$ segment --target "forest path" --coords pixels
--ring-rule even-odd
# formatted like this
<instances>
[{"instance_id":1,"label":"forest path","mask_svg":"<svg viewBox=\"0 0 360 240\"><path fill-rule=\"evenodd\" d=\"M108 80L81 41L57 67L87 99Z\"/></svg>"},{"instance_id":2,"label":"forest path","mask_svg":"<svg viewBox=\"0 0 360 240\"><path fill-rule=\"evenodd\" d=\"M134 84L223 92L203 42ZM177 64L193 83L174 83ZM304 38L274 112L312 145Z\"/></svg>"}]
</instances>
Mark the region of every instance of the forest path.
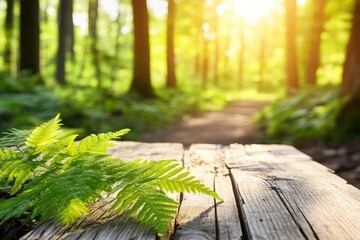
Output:
<instances>
[{"instance_id":1,"label":"forest path","mask_svg":"<svg viewBox=\"0 0 360 240\"><path fill-rule=\"evenodd\" d=\"M163 142L182 143L187 147L194 143L206 143L227 145L231 143L249 144L260 143L258 137L261 132L259 128L253 120L253 117L269 102L259 101L243 100L231 104L222 110L218 111L196 113L170 125L166 128L158 131L145 134L140 141L151 142ZM295 147L309 155L315 160L323 164L333 170L340 176L356 187L360 188L360 138L353 142L336 145L324 144L307 144Z\"/></svg>"},{"instance_id":2,"label":"forest path","mask_svg":"<svg viewBox=\"0 0 360 240\"><path fill-rule=\"evenodd\" d=\"M227 145L231 143L240 143L244 144L249 143L254 143L256 134L258 127L252 118L268 103L263 101L243 100L231 104L219 111L203 112L196 113L170 125L166 128L156 132L151 132L144 135L141 141L150 142L172 142L181 143L187 146L193 143L206 143Z\"/></svg>"}]
</instances>

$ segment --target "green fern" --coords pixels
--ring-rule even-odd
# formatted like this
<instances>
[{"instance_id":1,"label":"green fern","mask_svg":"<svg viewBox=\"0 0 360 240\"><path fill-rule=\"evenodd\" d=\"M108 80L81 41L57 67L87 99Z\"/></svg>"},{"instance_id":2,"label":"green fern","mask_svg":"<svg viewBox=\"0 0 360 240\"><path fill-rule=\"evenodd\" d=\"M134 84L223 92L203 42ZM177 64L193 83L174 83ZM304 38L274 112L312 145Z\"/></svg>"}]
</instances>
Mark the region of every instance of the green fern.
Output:
<instances>
[{"instance_id":1,"label":"green fern","mask_svg":"<svg viewBox=\"0 0 360 240\"><path fill-rule=\"evenodd\" d=\"M129 217L134 217L138 221L154 229L160 235L165 234L169 222L177 211L178 203L167 196L165 192L189 192L206 194L217 199L221 199L218 195L195 178L174 160L147 161L141 160L126 162L112 157L105 151L108 147L113 145L113 140L118 139L129 131L128 129L102 134L89 136L77 142L75 142L77 135L64 136L61 128L61 121L59 115L31 131L25 131L13 129L6 133L0 140L0 183L11 187L9 199L0 201L0 224L11 218L20 216L26 212L30 212L30 218L37 219L41 222L53 217L61 223L72 224L82 215L89 213L88 206L102 199L102 193L115 194L116 198L112 206L116 213L121 214L125 213Z\"/></svg>"}]
</instances>

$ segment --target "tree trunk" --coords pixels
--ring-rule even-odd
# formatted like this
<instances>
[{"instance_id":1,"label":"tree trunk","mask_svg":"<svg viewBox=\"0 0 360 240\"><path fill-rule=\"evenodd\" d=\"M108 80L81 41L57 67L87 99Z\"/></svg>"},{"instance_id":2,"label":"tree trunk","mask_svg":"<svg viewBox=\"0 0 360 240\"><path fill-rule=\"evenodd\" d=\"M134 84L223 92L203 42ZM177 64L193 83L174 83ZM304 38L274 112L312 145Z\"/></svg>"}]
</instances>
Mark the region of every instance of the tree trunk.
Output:
<instances>
[{"instance_id":1,"label":"tree trunk","mask_svg":"<svg viewBox=\"0 0 360 240\"><path fill-rule=\"evenodd\" d=\"M40 38L39 9L39 0L21 0L20 3L21 4L20 9L20 63L19 70L22 71L26 70L31 74L38 75L40 72Z\"/></svg>"},{"instance_id":2,"label":"tree trunk","mask_svg":"<svg viewBox=\"0 0 360 240\"><path fill-rule=\"evenodd\" d=\"M264 75L266 67L266 35L264 31L265 31L266 27L264 21L262 24L263 32L259 33L261 34L260 39L259 59L259 79L257 85L257 91L260 92L264 89L264 85L263 87L264 81Z\"/></svg>"},{"instance_id":3,"label":"tree trunk","mask_svg":"<svg viewBox=\"0 0 360 240\"><path fill-rule=\"evenodd\" d=\"M219 71L220 53L220 36L219 21L219 17L217 12L216 9L219 5L220 4L219 0L216 0L214 6L214 15L213 19L214 23L214 29L215 37L214 41L215 46L214 53L214 85L217 86L219 85Z\"/></svg>"},{"instance_id":4,"label":"tree trunk","mask_svg":"<svg viewBox=\"0 0 360 240\"><path fill-rule=\"evenodd\" d=\"M286 76L287 94L290 95L294 93L299 87L298 78L297 65L296 42L296 4L296 0L285 0L286 16L286 60Z\"/></svg>"},{"instance_id":5,"label":"tree trunk","mask_svg":"<svg viewBox=\"0 0 360 240\"><path fill-rule=\"evenodd\" d=\"M240 40L239 59L239 67L238 71L239 75L238 80L238 86L240 90L244 84L244 59L246 43L245 42L245 21L243 15L240 20L241 29L240 30Z\"/></svg>"},{"instance_id":6,"label":"tree trunk","mask_svg":"<svg viewBox=\"0 0 360 240\"><path fill-rule=\"evenodd\" d=\"M344 65L343 74L343 78L341 88L341 96L351 95L360 93L360 0L357 0L353 19L353 24L352 29L350 34L350 38L348 43L346 57Z\"/></svg>"},{"instance_id":7,"label":"tree trunk","mask_svg":"<svg viewBox=\"0 0 360 240\"><path fill-rule=\"evenodd\" d=\"M72 23L72 10L73 0L62 0L59 4L59 15L58 19L59 24L58 31L58 41L57 62L57 66L56 79L59 85L66 85L65 74L66 76L66 52L71 51L72 45L73 45L71 28L73 28Z\"/></svg>"},{"instance_id":8,"label":"tree trunk","mask_svg":"<svg viewBox=\"0 0 360 240\"><path fill-rule=\"evenodd\" d=\"M48 22L49 18L48 14L48 10L50 6L50 5L49 1L46 1L44 6L43 9L43 15L41 21L45 23L46 25Z\"/></svg>"},{"instance_id":9,"label":"tree trunk","mask_svg":"<svg viewBox=\"0 0 360 240\"><path fill-rule=\"evenodd\" d=\"M225 76L226 79L230 77L232 73L228 70L231 69L231 65L232 63L229 56L225 55L224 60L223 58L222 70L223 68L222 74L222 78L224 78ZM228 31L226 35L224 36L223 41L223 49L227 50L231 48L230 47L232 43L232 36L231 31ZM244 47L246 48L244 44L242 47ZM241 65L240 62L239 65Z\"/></svg>"},{"instance_id":10,"label":"tree trunk","mask_svg":"<svg viewBox=\"0 0 360 240\"><path fill-rule=\"evenodd\" d=\"M194 74L196 77L200 76L202 71L201 70L202 65L201 61L202 57L202 53L203 35L203 31L202 26L204 21L203 18L203 9L202 5L199 9L200 13L199 14L199 18L197 15L194 20L196 25L196 47L195 63Z\"/></svg>"},{"instance_id":11,"label":"tree trunk","mask_svg":"<svg viewBox=\"0 0 360 240\"><path fill-rule=\"evenodd\" d=\"M203 43L203 63L202 68L202 87L203 89L207 88L208 82L208 70L209 72L208 65L209 60L208 57L208 46L209 42L204 36Z\"/></svg>"},{"instance_id":12,"label":"tree trunk","mask_svg":"<svg viewBox=\"0 0 360 240\"><path fill-rule=\"evenodd\" d=\"M175 88L176 86L175 62L174 45L174 31L175 11L175 1L173 0L168 0L168 6L167 27L167 77L166 84L168 88Z\"/></svg>"},{"instance_id":13,"label":"tree trunk","mask_svg":"<svg viewBox=\"0 0 360 240\"><path fill-rule=\"evenodd\" d=\"M146 0L132 0L133 19L134 29L134 58L133 73L133 77L130 89L131 92L136 92L141 96L145 98L152 98L156 96L151 85L150 70L150 54L149 35L148 16L148 12Z\"/></svg>"},{"instance_id":14,"label":"tree trunk","mask_svg":"<svg viewBox=\"0 0 360 240\"><path fill-rule=\"evenodd\" d=\"M306 64L306 85L311 86L316 85L317 83L316 73L319 65L320 59L320 55L321 35L323 31L324 23L324 10L327 0L318 0L311 3L313 4L312 23L312 29L309 40L309 45L308 60Z\"/></svg>"},{"instance_id":15,"label":"tree trunk","mask_svg":"<svg viewBox=\"0 0 360 240\"><path fill-rule=\"evenodd\" d=\"M7 2L6 15L4 29L5 27L5 42L6 40L4 51L4 63L6 71L6 72L11 73L11 67L12 63L11 58L12 54L11 53L13 37L14 16L14 0L7 0Z\"/></svg>"},{"instance_id":16,"label":"tree trunk","mask_svg":"<svg viewBox=\"0 0 360 240\"><path fill-rule=\"evenodd\" d=\"M89 21L88 23L90 42L90 46L92 57L92 62L95 69L96 78L98 82L97 83L98 88L102 88L102 80L100 64L100 60L99 51L97 45L98 40L97 33L97 29L98 9L99 1L97 0L89 0L89 13L88 11Z\"/></svg>"},{"instance_id":17,"label":"tree trunk","mask_svg":"<svg viewBox=\"0 0 360 240\"><path fill-rule=\"evenodd\" d=\"M112 65L111 69L110 78L113 83L116 81L117 77L119 56L120 56L120 41L122 24L121 21L121 7L119 7L118 10L118 12L116 20L116 33L114 51L115 49L114 56L114 60L112 61Z\"/></svg>"},{"instance_id":18,"label":"tree trunk","mask_svg":"<svg viewBox=\"0 0 360 240\"><path fill-rule=\"evenodd\" d=\"M69 14L66 21L67 29L66 27L67 33L67 47L66 51L70 53L71 59L73 62L75 59L75 49L74 51L75 39L74 29L73 18L73 0L70 0L71 3L70 4L68 12L72 14Z\"/></svg>"},{"instance_id":19,"label":"tree trunk","mask_svg":"<svg viewBox=\"0 0 360 240\"><path fill-rule=\"evenodd\" d=\"M356 0L355 11L354 10L352 30L351 29L350 38L348 43L346 57L344 65L343 74L343 78L340 91L340 96L349 96L350 99L341 110L338 116L338 121L339 127L343 129L347 132L353 134L360 134L360 112L359 108L360 104L360 40L360 0Z\"/></svg>"}]
</instances>

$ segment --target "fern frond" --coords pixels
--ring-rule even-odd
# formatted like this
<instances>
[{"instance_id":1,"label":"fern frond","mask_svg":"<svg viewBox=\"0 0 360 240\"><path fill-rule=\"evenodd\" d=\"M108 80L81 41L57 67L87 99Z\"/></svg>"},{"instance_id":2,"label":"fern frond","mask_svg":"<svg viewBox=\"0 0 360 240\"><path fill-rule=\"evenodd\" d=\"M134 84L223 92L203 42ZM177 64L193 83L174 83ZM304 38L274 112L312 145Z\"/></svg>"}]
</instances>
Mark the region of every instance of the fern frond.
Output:
<instances>
[{"instance_id":1,"label":"fern frond","mask_svg":"<svg viewBox=\"0 0 360 240\"><path fill-rule=\"evenodd\" d=\"M206 194L215 198L221 200L219 196L209 188L196 179L187 172L176 161L172 160L153 161L135 160L137 161L123 163L118 175L118 185L115 189L118 193L112 207L119 214L126 212L128 216L135 216L136 220L151 227L157 231L160 235L165 234L168 223L173 218L179 204L167 196L164 191L173 192L186 192Z\"/></svg>"},{"instance_id":2,"label":"fern frond","mask_svg":"<svg viewBox=\"0 0 360 240\"><path fill-rule=\"evenodd\" d=\"M79 216L80 212L85 213L88 211L83 207L87 204L92 203L94 199L99 199L101 191L107 186L104 178L102 172L97 169L92 169L92 167L84 167L83 169L77 168L72 168L67 170L53 178L49 178L46 184L34 186L41 193L33 200L34 206L34 212L37 214L33 214L32 217L41 216L40 221L43 221L53 216L60 221L65 220L65 224L72 224ZM78 211L69 211L76 208ZM75 203L73 199L79 199L75 201Z\"/></svg>"},{"instance_id":3,"label":"fern frond","mask_svg":"<svg viewBox=\"0 0 360 240\"><path fill-rule=\"evenodd\" d=\"M154 184L165 191L174 192L180 192L199 193L208 195L213 197L219 200L222 200L221 197L208 187L204 185L201 181L195 179L195 177L191 176L190 173L185 171L184 167L177 164L170 160L163 160L159 162L163 162L168 166L162 169L168 169L168 171L162 171L159 169L155 168L155 171L161 172L161 174L157 173L155 181L154 179Z\"/></svg>"},{"instance_id":4,"label":"fern frond","mask_svg":"<svg viewBox=\"0 0 360 240\"><path fill-rule=\"evenodd\" d=\"M86 137L78 143L74 141L78 135L64 136L61 131L59 114L55 118L30 131L11 130L4 138L0 139L0 182L11 185L11 194L20 193L0 202L0 221L3 222L12 217L16 217L27 211L31 212L30 218L40 218L40 222L52 217L62 223L71 224L83 214L88 214L87 206L99 200L103 191L110 195L116 193L116 199L111 207L119 214L126 212L127 216L133 216L138 221L156 230L160 236L165 234L169 222L177 211L178 203L167 196L165 192L183 192L202 193L220 199L218 195L192 176L174 160L151 161L137 160L126 162L115 158L111 158L106 151L108 147L113 145L113 141L128 132L128 129Z\"/></svg>"},{"instance_id":5,"label":"fern frond","mask_svg":"<svg viewBox=\"0 0 360 240\"><path fill-rule=\"evenodd\" d=\"M111 209L115 209L116 213L118 214L122 214L131 204L139 199L140 195L139 191L137 191L136 187L133 185L129 185L127 186L122 188L121 191L119 191L116 197L116 201L113 204L111 208Z\"/></svg>"},{"instance_id":6,"label":"fern frond","mask_svg":"<svg viewBox=\"0 0 360 240\"><path fill-rule=\"evenodd\" d=\"M10 194L12 195L16 193L29 178L33 175L34 171L37 166L30 161L25 161L22 159L23 157L20 153L14 152L10 149L0 150L0 165L1 169L0 173L0 181L5 179L8 184L14 181Z\"/></svg>"},{"instance_id":7,"label":"fern frond","mask_svg":"<svg viewBox=\"0 0 360 240\"><path fill-rule=\"evenodd\" d=\"M176 175L178 172L184 170L181 168L179 168L179 163L175 160L164 160L160 161L147 161L146 163L142 162L141 165L148 165L148 167L147 168L143 168L141 172L141 176L145 178L151 177L152 178L157 178L162 176L163 177Z\"/></svg>"},{"instance_id":8,"label":"fern frond","mask_svg":"<svg viewBox=\"0 0 360 240\"><path fill-rule=\"evenodd\" d=\"M78 146L78 151L81 152L88 152L96 154L98 153L102 153L106 152L106 149L114 144L111 140L120 139L118 138L130 131L129 129L125 129L115 132L104 133L96 135L93 134L81 140Z\"/></svg>"},{"instance_id":9,"label":"fern frond","mask_svg":"<svg viewBox=\"0 0 360 240\"><path fill-rule=\"evenodd\" d=\"M72 199L68 205L59 213L57 217L59 221L69 225L73 223L80 217L84 214L87 215L89 214L89 210L88 209L85 205L83 201L82 201L78 198L74 198L76 199Z\"/></svg>"},{"instance_id":10,"label":"fern frond","mask_svg":"<svg viewBox=\"0 0 360 240\"><path fill-rule=\"evenodd\" d=\"M191 174L185 171L184 167L179 165L176 160L145 161L138 160L128 164L137 164L140 168L135 168L130 171L130 169L125 175L121 176L124 179L128 179L137 178L142 180L138 184L150 182L165 191L172 192L179 192L200 193L208 195L220 200L222 199L217 194L194 177L189 175ZM133 173L136 173L136 176L132 176Z\"/></svg>"},{"instance_id":11,"label":"fern frond","mask_svg":"<svg viewBox=\"0 0 360 240\"><path fill-rule=\"evenodd\" d=\"M61 119L59 113L56 117L49 121L34 129L31 133L27 138L25 143L26 145L34 148L36 153L39 153L43 151L48 147L57 141L59 137L60 131L59 132L60 127L60 123Z\"/></svg>"},{"instance_id":12,"label":"fern frond","mask_svg":"<svg viewBox=\"0 0 360 240\"><path fill-rule=\"evenodd\" d=\"M222 199L218 194L202 183L200 182L202 181L197 180L192 177L189 178L180 180L176 179L158 179L156 182L157 186L162 189L166 191L173 192L182 192L195 193L199 193L207 195L212 197L220 201L222 201Z\"/></svg>"},{"instance_id":13,"label":"fern frond","mask_svg":"<svg viewBox=\"0 0 360 240\"><path fill-rule=\"evenodd\" d=\"M31 201L32 199L29 194L21 194L21 195L11 198L4 200L0 200L0 225L2 224L9 219L15 217L20 217L30 206Z\"/></svg>"},{"instance_id":14,"label":"fern frond","mask_svg":"<svg viewBox=\"0 0 360 240\"><path fill-rule=\"evenodd\" d=\"M9 148L3 148L5 149L0 149L0 166L4 163L8 161L15 160L16 160L22 157L19 153L14 151L13 149Z\"/></svg>"},{"instance_id":15,"label":"fern frond","mask_svg":"<svg viewBox=\"0 0 360 240\"><path fill-rule=\"evenodd\" d=\"M2 148L6 148L15 147L19 149L23 147L27 137L30 135L31 131L29 130L20 130L13 128L2 134L4 135L4 136L0 138L0 149Z\"/></svg>"},{"instance_id":16,"label":"fern frond","mask_svg":"<svg viewBox=\"0 0 360 240\"><path fill-rule=\"evenodd\" d=\"M162 191L156 188L150 184L143 184L141 185L129 185L125 187L118 193L117 198L112 207L119 214L126 212L128 217L134 216L137 221L153 228L160 236L165 234L167 229L168 224L175 214L177 210L179 203L170 198Z\"/></svg>"},{"instance_id":17,"label":"fern frond","mask_svg":"<svg viewBox=\"0 0 360 240\"><path fill-rule=\"evenodd\" d=\"M42 157L47 159L52 157L60 153L67 153L65 154L71 153L69 154L73 153L73 148L76 147L75 140L76 139L78 135L76 134L72 134L74 135L70 135L56 142L49 146L46 151L44 156Z\"/></svg>"},{"instance_id":18,"label":"fern frond","mask_svg":"<svg viewBox=\"0 0 360 240\"><path fill-rule=\"evenodd\" d=\"M60 163L64 165L68 158L74 155L76 151L77 144L75 143L75 139L79 135L75 134L66 137L60 140L48 147L46 153L45 151L42 157L42 162L48 164L50 168L55 165Z\"/></svg>"},{"instance_id":19,"label":"fern frond","mask_svg":"<svg viewBox=\"0 0 360 240\"><path fill-rule=\"evenodd\" d=\"M141 197L128 211L128 216L133 216L136 212L136 219L140 222L148 226L152 226L155 231L161 236L166 235L167 227L170 221L174 216L177 211L178 203L172 199L166 196L165 193L159 190L155 190L151 188L147 192L145 188L143 193Z\"/></svg>"}]
</instances>

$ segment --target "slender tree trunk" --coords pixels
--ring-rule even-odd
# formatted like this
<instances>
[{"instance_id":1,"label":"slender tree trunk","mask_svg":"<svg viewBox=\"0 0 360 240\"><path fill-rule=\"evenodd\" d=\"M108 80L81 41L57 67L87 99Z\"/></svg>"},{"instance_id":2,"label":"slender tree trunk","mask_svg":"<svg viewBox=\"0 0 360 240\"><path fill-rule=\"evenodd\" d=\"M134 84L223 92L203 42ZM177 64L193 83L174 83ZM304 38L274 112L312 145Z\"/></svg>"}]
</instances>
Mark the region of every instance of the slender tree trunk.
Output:
<instances>
[{"instance_id":1,"label":"slender tree trunk","mask_svg":"<svg viewBox=\"0 0 360 240\"><path fill-rule=\"evenodd\" d=\"M208 53L208 46L209 42L204 36L203 43L203 65L202 72L202 87L205 89L207 87L208 83L208 70L209 72L208 65L209 60Z\"/></svg>"},{"instance_id":2,"label":"slender tree trunk","mask_svg":"<svg viewBox=\"0 0 360 240\"><path fill-rule=\"evenodd\" d=\"M354 13L353 18L353 25L351 30L350 37L347 48L346 57L344 64L342 85L341 86L341 96L344 96L358 94L360 95L360 0L356 0L356 4Z\"/></svg>"},{"instance_id":3,"label":"slender tree trunk","mask_svg":"<svg viewBox=\"0 0 360 240\"><path fill-rule=\"evenodd\" d=\"M286 65L287 90L287 94L290 95L294 93L299 87L298 78L297 62L296 45L296 8L297 8L296 4L296 0L285 0L286 16L286 32L287 30L286 37L286 61L287 67Z\"/></svg>"},{"instance_id":4,"label":"slender tree trunk","mask_svg":"<svg viewBox=\"0 0 360 240\"><path fill-rule=\"evenodd\" d=\"M225 70L222 73L222 77L228 78L230 75L231 74L228 69L230 69L230 63L229 65L230 60L229 56L227 56L225 55L223 62L223 67L221 67ZM224 49L230 49L230 47L232 43L232 37L230 32L229 31L223 39Z\"/></svg>"},{"instance_id":5,"label":"slender tree trunk","mask_svg":"<svg viewBox=\"0 0 360 240\"><path fill-rule=\"evenodd\" d=\"M310 35L309 42L309 48L308 59L306 67L306 85L312 86L317 84L316 75L320 60L320 55L321 35L323 31L324 19L324 10L327 0L318 0L313 2L312 25L312 31Z\"/></svg>"},{"instance_id":6,"label":"slender tree trunk","mask_svg":"<svg viewBox=\"0 0 360 240\"><path fill-rule=\"evenodd\" d=\"M68 15L66 23L67 25L67 47L66 51L70 53L71 59L73 62L75 59L75 52L74 48L75 42L75 38L74 29L73 18L72 14L73 14L73 0L69 1L71 2L69 8L69 13L72 13L70 14Z\"/></svg>"},{"instance_id":7,"label":"slender tree trunk","mask_svg":"<svg viewBox=\"0 0 360 240\"><path fill-rule=\"evenodd\" d=\"M8 73L11 73L11 69L12 61L11 56L12 56L11 52L12 46L13 37L14 17L14 0L7 0L7 2L6 15L4 29L5 27L5 42L6 40L4 51L4 62L5 68Z\"/></svg>"},{"instance_id":8,"label":"slender tree trunk","mask_svg":"<svg viewBox=\"0 0 360 240\"><path fill-rule=\"evenodd\" d=\"M219 85L219 71L220 53L220 34L219 23L219 19L218 15L216 11L216 7L219 5L219 1L217 0L215 3L214 18L213 16L214 22L215 41L214 58L214 85L217 86Z\"/></svg>"},{"instance_id":9,"label":"slender tree trunk","mask_svg":"<svg viewBox=\"0 0 360 240\"><path fill-rule=\"evenodd\" d=\"M48 13L48 9L50 4L49 1L46 1L44 6L43 9L43 13L42 20L45 24L48 23L48 18L49 20Z\"/></svg>"},{"instance_id":10,"label":"slender tree trunk","mask_svg":"<svg viewBox=\"0 0 360 240\"><path fill-rule=\"evenodd\" d=\"M98 11L98 7L99 1L97 0L89 0L89 30L90 42L90 46L92 57L92 62L95 69L96 78L98 82L97 83L98 88L102 88L102 80L100 64L100 60L99 51L97 45L98 40L97 33L97 27Z\"/></svg>"},{"instance_id":11,"label":"slender tree trunk","mask_svg":"<svg viewBox=\"0 0 360 240\"><path fill-rule=\"evenodd\" d=\"M131 84L130 91L138 93L141 96L145 98L152 98L156 96L151 85L150 70L150 53L148 17L148 11L147 7L146 0L132 0L133 17L134 29L134 56L133 75L133 79Z\"/></svg>"},{"instance_id":12,"label":"slender tree trunk","mask_svg":"<svg viewBox=\"0 0 360 240\"><path fill-rule=\"evenodd\" d=\"M71 28L73 28L72 23L72 10L73 0L61 0L59 4L59 9L58 14L59 12L58 21L59 24L58 29L58 43L57 60L57 64L56 79L59 85L66 85L65 74L66 76L66 53L69 52L71 53L72 43L73 45L72 38L72 32Z\"/></svg>"},{"instance_id":13,"label":"slender tree trunk","mask_svg":"<svg viewBox=\"0 0 360 240\"><path fill-rule=\"evenodd\" d=\"M260 93L263 89L264 77L265 67L266 69L266 34L263 32L261 32L260 42L259 61L259 79L257 89ZM262 27L263 29L265 29L265 25L263 22Z\"/></svg>"},{"instance_id":14,"label":"slender tree trunk","mask_svg":"<svg viewBox=\"0 0 360 240\"><path fill-rule=\"evenodd\" d=\"M203 43L203 32L202 27L203 21L203 17L201 14L201 16L200 18L196 17L195 19L196 23L196 47L195 64L194 75L196 76L200 76L201 74L201 66L202 47L201 47ZM200 11L202 12L202 8Z\"/></svg>"},{"instance_id":15,"label":"slender tree trunk","mask_svg":"<svg viewBox=\"0 0 360 240\"><path fill-rule=\"evenodd\" d=\"M111 78L110 76L112 82L115 82L117 78L118 66L119 65L118 63L120 55L120 41L122 25L121 20L121 9L119 6L118 11L118 12L116 20L116 30L115 45L114 47L115 51L114 56L115 54L115 61L112 62L111 74Z\"/></svg>"},{"instance_id":16,"label":"slender tree trunk","mask_svg":"<svg viewBox=\"0 0 360 240\"><path fill-rule=\"evenodd\" d=\"M244 58L246 45L245 40L245 22L243 17L241 17L240 22L241 26L240 33L240 40L239 59L239 68L238 72L239 74L238 81L238 85L239 89L241 89L244 83Z\"/></svg>"},{"instance_id":17,"label":"slender tree trunk","mask_svg":"<svg viewBox=\"0 0 360 240\"><path fill-rule=\"evenodd\" d=\"M175 11L175 1L173 0L168 0L168 6L167 27L167 77L166 84L168 88L175 88L177 84L176 84L175 63L174 42L174 31Z\"/></svg>"},{"instance_id":18,"label":"slender tree trunk","mask_svg":"<svg viewBox=\"0 0 360 240\"><path fill-rule=\"evenodd\" d=\"M20 5L20 63L19 70L22 71L26 70L31 74L38 75L40 72L40 34L39 11L39 0L20 0L21 7Z\"/></svg>"},{"instance_id":19,"label":"slender tree trunk","mask_svg":"<svg viewBox=\"0 0 360 240\"><path fill-rule=\"evenodd\" d=\"M196 43L197 41L196 48L196 54L194 60L194 75L196 76L200 76L201 70L201 39L201 35L202 31L200 29L202 28L198 28L197 30Z\"/></svg>"},{"instance_id":20,"label":"slender tree trunk","mask_svg":"<svg viewBox=\"0 0 360 240\"><path fill-rule=\"evenodd\" d=\"M340 96L348 96L349 100L343 107L339 113L337 121L339 129L343 129L346 133L356 135L354 136L359 136L360 132L360 112L359 108L360 104L360 38L360 0L356 0L354 13L353 18L353 23L347 48L346 58L344 63L343 76L343 80L341 86L340 92Z\"/></svg>"}]
</instances>

